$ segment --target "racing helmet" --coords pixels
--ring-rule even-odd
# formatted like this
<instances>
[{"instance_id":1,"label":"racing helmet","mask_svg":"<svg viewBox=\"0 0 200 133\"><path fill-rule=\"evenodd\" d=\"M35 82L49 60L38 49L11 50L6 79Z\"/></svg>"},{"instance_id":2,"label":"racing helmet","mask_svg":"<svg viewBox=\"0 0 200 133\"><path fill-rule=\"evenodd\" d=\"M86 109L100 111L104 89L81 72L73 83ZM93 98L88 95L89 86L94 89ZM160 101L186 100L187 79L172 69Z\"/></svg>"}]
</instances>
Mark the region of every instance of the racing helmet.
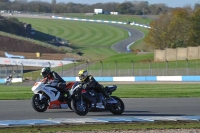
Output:
<instances>
[{"instance_id":1,"label":"racing helmet","mask_svg":"<svg viewBox=\"0 0 200 133\"><path fill-rule=\"evenodd\" d=\"M42 67L41 74L44 78L48 76L48 75L51 71L52 70L48 67L44 67L43 69Z\"/></svg>"},{"instance_id":2,"label":"racing helmet","mask_svg":"<svg viewBox=\"0 0 200 133\"><path fill-rule=\"evenodd\" d=\"M88 74L87 70L80 70L78 74L80 81L83 81L87 78Z\"/></svg>"}]
</instances>

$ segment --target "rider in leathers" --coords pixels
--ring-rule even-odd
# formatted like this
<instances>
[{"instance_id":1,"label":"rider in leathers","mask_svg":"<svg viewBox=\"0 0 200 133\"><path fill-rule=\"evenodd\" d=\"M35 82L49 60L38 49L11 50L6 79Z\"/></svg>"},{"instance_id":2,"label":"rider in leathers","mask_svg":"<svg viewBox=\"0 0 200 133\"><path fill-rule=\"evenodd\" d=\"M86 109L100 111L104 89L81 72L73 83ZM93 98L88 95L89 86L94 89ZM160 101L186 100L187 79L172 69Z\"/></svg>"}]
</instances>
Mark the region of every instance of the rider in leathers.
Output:
<instances>
[{"instance_id":1,"label":"rider in leathers","mask_svg":"<svg viewBox=\"0 0 200 133\"><path fill-rule=\"evenodd\" d=\"M66 89L66 83L56 72L52 71L51 70L49 67L44 67L43 69L42 67L41 74L44 78L44 82L50 86L53 86L54 87L64 95L66 93L67 95L68 91Z\"/></svg>"},{"instance_id":2,"label":"rider in leathers","mask_svg":"<svg viewBox=\"0 0 200 133\"><path fill-rule=\"evenodd\" d=\"M95 90L95 91L103 94L106 99L109 99L109 96L105 90L103 86L104 85L99 84L94 78L92 75L88 75L88 72L85 70L80 70L78 76L79 74L80 83L84 85L82 86L86 86L84 87L91 90ZM97 102L96 101L92 96L87 94L88 99L89 97L93 102Z\"/></svg>"}]
</instances>

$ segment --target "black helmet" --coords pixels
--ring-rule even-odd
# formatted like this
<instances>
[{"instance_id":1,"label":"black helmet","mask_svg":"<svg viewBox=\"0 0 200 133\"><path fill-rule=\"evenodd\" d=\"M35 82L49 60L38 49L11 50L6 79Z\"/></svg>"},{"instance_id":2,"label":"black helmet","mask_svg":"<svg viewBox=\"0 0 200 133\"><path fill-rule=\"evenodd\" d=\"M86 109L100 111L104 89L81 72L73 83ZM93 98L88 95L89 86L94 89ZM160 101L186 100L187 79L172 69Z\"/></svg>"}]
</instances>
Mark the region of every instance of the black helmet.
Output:
<instances>
[{"instance_id":1,"label":"black helmet","mask_svg":"<svg viewBox=\"0 0 200 133\"><path fill-rule=\"evenodd\" d=\"M48 76L47 75L51 72L51 69L48 67L44 67L43 69L42 67L41 74L44 78Z\"/></svg>"}]
</instances>

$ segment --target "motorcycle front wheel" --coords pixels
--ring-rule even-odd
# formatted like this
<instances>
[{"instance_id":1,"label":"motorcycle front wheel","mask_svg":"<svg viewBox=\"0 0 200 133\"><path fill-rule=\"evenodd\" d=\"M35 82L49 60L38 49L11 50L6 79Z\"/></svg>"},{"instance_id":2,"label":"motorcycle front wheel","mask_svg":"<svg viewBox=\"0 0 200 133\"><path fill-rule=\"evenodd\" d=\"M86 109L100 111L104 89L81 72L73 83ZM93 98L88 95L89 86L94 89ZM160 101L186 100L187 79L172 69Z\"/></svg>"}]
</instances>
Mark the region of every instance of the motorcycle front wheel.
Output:
<instances>
[{"instance_id":1,"label":"motorcycle front wheel","mask_svg":"<svg viewBox=\"0 0 200 133\"><path fill-rule=\"evenodd\" d=\"M79 99L75 98L71 100L71 106L73 111L77 114L81 116L85 116L88 112L89 110L89 106L87 102L85 101L81 102L81 99Z\"/></svg>"},{"instance_id":2,"label":"motorcycle front wheel","mask_svg":"<svg viewBox=\"0 0 200 133\"><path fill-rule=\"evenodd\" d=\"M112 104L110 108L110 112L116 115L121 115L124 111L125 106L124 105L123 101L119 98L115 96L110 96L118 102L116 104Z\"/></svg>"},{"instance_id":3,"label":"motorcycle front wheel","mask_svg":"<svg viewBox=\"0 0 200 133\"><path fill-rule=\"evenodd\" d=\"M32 106L36 111L41 112L45 112L47 109L48 108L47 99L42 99L41 101L38 94L34 94L32 98L32 103L31 101Z\"/></svg>"}]
</instances>

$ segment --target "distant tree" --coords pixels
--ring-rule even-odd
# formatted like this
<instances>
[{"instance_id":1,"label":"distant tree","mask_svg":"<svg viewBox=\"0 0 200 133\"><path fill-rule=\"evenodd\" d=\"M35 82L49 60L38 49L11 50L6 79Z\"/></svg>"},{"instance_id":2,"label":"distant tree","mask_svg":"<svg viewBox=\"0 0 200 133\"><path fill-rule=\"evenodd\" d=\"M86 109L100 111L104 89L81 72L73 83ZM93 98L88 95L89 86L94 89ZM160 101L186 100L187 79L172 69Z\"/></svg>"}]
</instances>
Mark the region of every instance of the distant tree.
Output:
<instances>
[{"instance_id":1,"label":"distant tree","mask_svg":"<svg viewBox=\"0 0 200 133\"><path fill-rule=\"evenodd\" d=\"M0 0L0 2L10 2L10 0Z\"/></svg>"},{"instance_id":2,"label":"distant tree","mask_svg":"<svg viewBox=\"0 0 200 133\"><path fill-rule=\"evenodd\" d=\"M198 8L200 8L200 4L198 3L196 3L194 7L194 11L195 10Z\"/></svg>"},{"instance_id":3,"label":"distant tree","mask_svg":"<svg viewBox=\"0 0 200 133\"><path fill-rule=\"evenodd\" d=\"M200 8L196 8L196 9L192 15L191 20L192 25L189 33L189 40L192 46L200 46Z\"/></svg>"},{"instance_id":4,"label":"distant tree","mask_svg":"<svg viewBox=\"0 0 200 133\"><path fill-rule=\"evenodd\" d=\"M161 49L170 48L183 47L188 46L190 45L188 33L189 33L191 26L190 15L186 9L181 8L177 8L170 13L164 14L159 17L160 18L156 20L151 23L151 28L148 35L145 40L146 44L157 48Z\"/></svg>"},{"instance_id":5,"label":"distant tree","mask_svg":"<svg viewBox=\"0 0 200 133\"><path fill-rule=\"evenodd\" d=\"M135 6L130 2L125 2L123 3L118 5L117 7L117 11L121 14L132 14L130 13L134 11L130 10L133 9L131 8Z\"/></svg>"},{"instance_id":6,"label":"distant tree","mask_svg":"<svg viewBox=\"0 0 200 133\"><path fill-rule=\"evenodd\" d=\"M161 15L158 19L153 21L150 25L151 29L150 28L148 36L145 39L146 44L152 47L160 49L165 49L167 46L167 42L166 42L168 34L169 34L168 31L168 26L171 20L171 16L168 14L165 14Z\"/></svg>"},{"instance_id":7,"label":"distant tree","mask_svg":"<svg viewBox=\"0 0 200 133\"><path fill-rule=\"evenodd\" d=\"M56 0L52 0L52 5L56 5Z\"/></svg>"},{"instance_id":8,"label":"distant tree","mask_svg":"<svg viewBox=\"0 0 200 133\"><path fill-rule=\"evenodd\" d=\"M14 0L14 2L23 3L27 3L29 1L27 0Z\"/></svg>"}]
</instances>

